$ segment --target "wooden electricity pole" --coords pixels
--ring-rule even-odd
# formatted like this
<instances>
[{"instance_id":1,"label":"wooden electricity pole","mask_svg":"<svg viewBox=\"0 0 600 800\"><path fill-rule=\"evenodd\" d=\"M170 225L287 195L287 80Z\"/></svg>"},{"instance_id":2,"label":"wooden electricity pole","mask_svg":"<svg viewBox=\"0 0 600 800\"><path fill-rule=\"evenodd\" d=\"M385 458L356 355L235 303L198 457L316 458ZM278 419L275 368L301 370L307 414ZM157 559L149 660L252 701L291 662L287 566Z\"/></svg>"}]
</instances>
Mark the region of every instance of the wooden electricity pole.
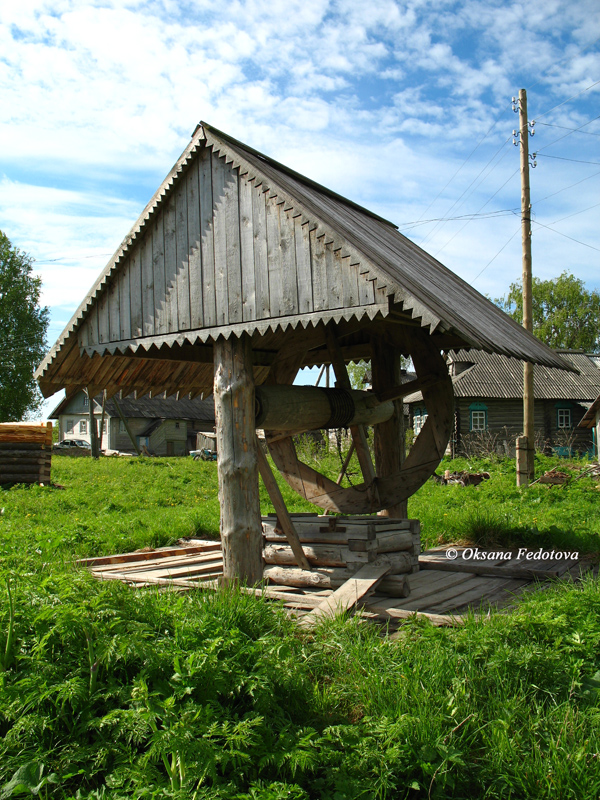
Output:
<instances>
[{"instance_id":1,"label":"wooden electricity pole","mask_svg":"<svg viewBox=\"0 0 600 800\"><path fill-rule=\"evenodd\" d=\"M529 332L533 333L532 296L531 214L529 167L529 128L527 112L527 97L525 88L519 91L519 135L521 186L521 221L522 243L522 279L523 325ZM534 480L534 386L533 363L524 362L524 380L523 403L524 435L527 440L527 457L526 470L520 473L517 470L517 482L521 474L521 485L527 485L529 480Z\"/></svg>"}]
</instances>

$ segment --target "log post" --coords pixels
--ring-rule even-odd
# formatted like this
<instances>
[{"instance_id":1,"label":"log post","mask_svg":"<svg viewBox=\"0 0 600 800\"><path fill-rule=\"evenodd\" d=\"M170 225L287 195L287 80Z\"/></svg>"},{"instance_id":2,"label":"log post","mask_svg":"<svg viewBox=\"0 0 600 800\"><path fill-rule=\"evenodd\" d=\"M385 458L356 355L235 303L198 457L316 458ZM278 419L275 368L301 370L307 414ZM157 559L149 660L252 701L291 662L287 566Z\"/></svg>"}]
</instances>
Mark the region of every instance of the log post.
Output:
<instances>
[{"instance_id":1,"label":"log post","mask_svg":"<svg viewBox=\"0 0 600 800\"><path fill-rule=\"evenodd\" d=\"M521 436L516 438L516 482L518 487L526 487L529 485L528 452L528 437L524 436Z\"/></svg>"},{"instance_id":2,"label":"log post","mask_svg":"<svg viewBox=\"0 0 600 800\"><path fill-rule=\"evenodd\" d=\"M253 585L261 582L263 570L262 553L262 528L261 524L255 425L253 365L250 339L245 335L240 338L232 336L227 340L220 337L214 344L214 390L220 511L220 527L223 555L223 578L225 582L240 582Z\"/></svg>"},{"instance_id":3,"label":"log post","mask_svg":"<svg viewBox=\"0 0 600 800\"><path fill-rule=\"evenodd\" d=\"M405 455L403 400L394 401L395 410L393 416L388 420L374 426L374 451L377 474L379 478L389 477L399 472L404 461ZM371 364L373 389L378 395L401 385L401 362L400 355L396 349L383 341L380 337L372 336L371 341ZM382 516L404 518L408 517L407 500L379 511Z\"/></svg>"},{"instance_id":4,"label":"log post","mask_svg":"<svg viewBox=\"0 0 600 800\"><path fill-rule=\"evenodd\" d=\"M95 387L91 386L88 386L86 391L88 396L89 412L90 439L91 449L91 456L97 460L99 457L99 448L97 424L94 411L94 401Z\"/></svg>"}]
</instances>

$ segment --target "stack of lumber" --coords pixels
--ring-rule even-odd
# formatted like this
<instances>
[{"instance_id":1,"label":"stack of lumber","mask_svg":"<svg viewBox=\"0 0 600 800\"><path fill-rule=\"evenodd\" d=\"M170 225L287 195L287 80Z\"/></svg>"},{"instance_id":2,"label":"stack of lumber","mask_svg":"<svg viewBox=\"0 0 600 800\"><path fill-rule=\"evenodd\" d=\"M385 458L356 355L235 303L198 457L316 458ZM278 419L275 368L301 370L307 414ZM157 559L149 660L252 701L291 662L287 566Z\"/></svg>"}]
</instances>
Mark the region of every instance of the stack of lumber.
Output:
<instances>
[{"instance_id":1,"label":"stack of lumber","mask_svg":"<svg viewBox=\"0 0 600 800\"><path fill-rule=\"evenodd\" d=\"M31 484L36 483L45 484L50 483L52 444L52 423L0 423L0 484L26 483Z\"/></svg>"},{"instance_id":2,"label":"stack of lumber","mask_svg":"<svg viewBox=\"0 0 600 800\"><path fill-rule=\"evenodd\" d=\"M282 531L275 514L262 518L263 540L264 578L272 583L294 587L337 589L368 564L389 567L379 585L379 591L392 596L405 597L410 593L408 575L419 570L420 525L418 520L395 519L382 516L326 516L309 513L289 515L311 569L300 569L291 547Z\"/></svg>"}]
</instances>

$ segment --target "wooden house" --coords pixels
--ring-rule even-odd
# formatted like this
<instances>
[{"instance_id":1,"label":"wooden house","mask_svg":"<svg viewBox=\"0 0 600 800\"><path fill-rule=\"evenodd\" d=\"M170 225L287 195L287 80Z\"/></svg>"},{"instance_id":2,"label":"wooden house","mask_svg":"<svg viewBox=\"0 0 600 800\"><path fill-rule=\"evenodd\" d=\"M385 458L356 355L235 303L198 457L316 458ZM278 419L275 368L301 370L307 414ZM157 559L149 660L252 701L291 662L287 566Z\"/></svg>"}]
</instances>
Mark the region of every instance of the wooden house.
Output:
<instances>
[{"instance_id":1,"label":"wooden house","mask_svg":"<svg viewBox=\"0 0 600 800\"><path fill-rule=\"evenodd\" d=\"M196 448L197 434L201 432L213 433L215 422L213 397L202 399L185 397L179 399L162 395L136 397L131 395L118 401L114 396L105 402L104 417L102 413L103 397L97 394L93 399L95 421L99 437L102 424L101 449L125 452L135 452L135 446L146 449L150 454L164 456L185 455ZM80 391L62 400L48 417L59 421L59 441L77 439L91 443L89 398L86 392ZM133 443L130 434L135 438Z\"/></svg>"},{"instance_id":2,"label":"wooden house","mask_svg":"<svg viewBox=\"0 0 600 800\"><path fill-rule=\"evenodd\" d=\"M569 370L560 358L449 270L397 231L395 225L202 122L181 156L35 373L45 397L64 387L69 398L86 387L92 397L105 388L109 397L161 393L194 397L214 391L225 577L257 582L262 578L262 533L258 487L259 468L299 564L307 564L254 430L264 428L271 457L290 485L319 508L351 514L380 513L405 516L405 500L430 476L445 451L454 420L452 387L441 350L473 348ZM364 481L346 488L298 461L292 437L302 430L350 426ZM429 418L404 463L401 431L402 397L420 387L428 404ZM336 388L292 387L299 368L331 363L336 377ZM373 374L373 392L351 392L345 363L370 357ZM400 385L400 355L413 358L417 382ZM364 432L364 425L374 425L373 460Z\"/></svg>"},{"instance_id":3,"label":"wooden house","mask_svg":"<svg viewBox=\"0 0 600 800\"><path fill-rule=\"evenodd\" d=\"M523 430L523 371L521 363L501 355L472 350L451 350L446 355L455 397L455 422L450 444L453 454L468 453L487 448L513 455L516 438ZM559 370L545 366L537 366L534 370L534 423L537 449L568 455L571 451L586 452L591 449L591 438L588 432L578 426L590 404L600 391L600 371L591 358L582 351L563 351L556 353L578 372ZM427 417L427 407L420 392L404 398L410 409L410 423L417 434Z\"/></svg>"}]
</instances>

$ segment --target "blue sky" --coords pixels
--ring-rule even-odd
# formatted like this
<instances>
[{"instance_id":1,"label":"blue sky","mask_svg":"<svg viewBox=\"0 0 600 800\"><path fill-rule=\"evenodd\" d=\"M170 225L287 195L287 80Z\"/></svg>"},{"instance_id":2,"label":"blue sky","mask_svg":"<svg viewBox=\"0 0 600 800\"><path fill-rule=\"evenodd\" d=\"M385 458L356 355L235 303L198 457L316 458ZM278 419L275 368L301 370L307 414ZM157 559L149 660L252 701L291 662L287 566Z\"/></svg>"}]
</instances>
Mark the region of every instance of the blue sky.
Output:
<instances>
[{"instance_id":1,"label":"blue sky","mask_svg":"<svg viewBox=\"0 0 600 800\"><path fill-rule=\"evenodd\" d=\"M529 2L349 0L132 1L22 0L0 7L0 227L15 244L33 256L44 283L44 302L52 308L49 341L53 342L188 141L200 118L395 222L403 232L482 292L494 297L502 296L521 273L519 154L511 135L519 120L511 108L511 97L527 87L530 119L537 120L530 148L540 153L531 174L534 275L551 279L567 268L593 288L600 288L600 14L596 0L533 0Z\"/></svg>"}]
</instances>

